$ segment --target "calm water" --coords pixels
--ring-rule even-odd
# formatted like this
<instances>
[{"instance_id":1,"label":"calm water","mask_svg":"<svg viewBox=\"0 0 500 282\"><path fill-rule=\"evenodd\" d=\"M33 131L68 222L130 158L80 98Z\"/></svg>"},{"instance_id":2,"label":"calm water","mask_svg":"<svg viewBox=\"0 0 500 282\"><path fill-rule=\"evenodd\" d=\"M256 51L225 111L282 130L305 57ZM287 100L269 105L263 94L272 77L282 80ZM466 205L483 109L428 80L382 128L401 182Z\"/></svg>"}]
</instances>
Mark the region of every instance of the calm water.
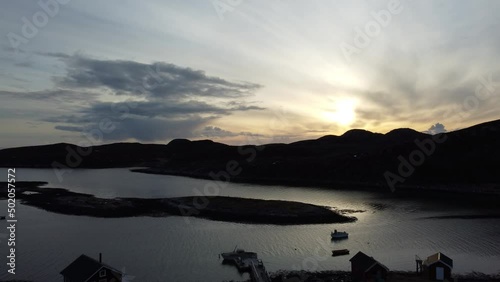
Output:
<instances>
[{"instance_id":1,"label":"calm water","mask_svg":"<svg viewBox=\"0 0 500 282\"><path fill-rule=\"evenodd\" d=\"M473 271L496 273L500 271L500 219L423 219L429 216L500 213L500 207L496 210L458 205L450 202L392 199L385 195L359 191L337 191L309 188L298 188L236 184L230 184L218 191L220 195L252 198L293 200L344 209L367 210L362 213L352 214L358 218L358 222L339 225L332 224L320 225L285 226L239 224L173 216L165 218L138 217L121 219L105 219L55 214L28 206L18 205L17 244L17 273L15 277L6 274L5 265L7 251L6 240L0 236L3 261L0 279L29 279L35 281L63 281L59 272L82 253L95 257L102 251L104 262L135 277L131 281L220 281L234 279L242 280L248 276L240 276L234 267L221 265L217 253L231 250L236 246L257 252L269 271L300 268L311 270L349 270L349 256L330 257L331 249L346 248L353 254L358 251L362 251L374 257L393 270L415 270L415 255L425 256L441 251L454 259L455 272L463 273ZM169 176L150 175L129 172L125 169L79 170L64 174L64 180L60 183L51 169L17 169L17 180L37 180L50 182L48 186L65 188L78 192L90 193L100 197L167 197L195 195L211 181ZM349 231L350 239L337 243L330 242L329 232L335 228ZM6 201L0 201L2 209L6 209ZM6 169L1 170L6 180Z\"/></svg>"}]
</instances>

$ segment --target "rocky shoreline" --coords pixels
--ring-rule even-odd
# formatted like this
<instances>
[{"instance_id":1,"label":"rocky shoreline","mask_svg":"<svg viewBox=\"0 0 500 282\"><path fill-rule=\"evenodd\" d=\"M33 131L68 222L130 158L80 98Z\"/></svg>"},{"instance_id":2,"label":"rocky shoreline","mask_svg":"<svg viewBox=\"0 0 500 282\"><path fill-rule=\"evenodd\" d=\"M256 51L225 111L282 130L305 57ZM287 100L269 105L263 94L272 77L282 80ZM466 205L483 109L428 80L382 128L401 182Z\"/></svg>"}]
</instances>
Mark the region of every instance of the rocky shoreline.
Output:
<instances>
[{"instance_id":1,"label":"rocky shoreline","mask_svg":"<svg viewBox=\"0 0 500 282\"><path fill-rule=\"evenodd\" d=\"M247 223L278 224L288 225L301 224L340 223L353 222L357 218L344 215L327 207L297 202L212 196L208 197L198 196L171 198L118 198L108 199L98 198L92 195L73 192L59 188L50 188L40 187L46 182L16 182L16 199L27 205L62 214L112 218L139 216L149 216L153 217L177 215L182 216L191 216L214 220ZM0 182L0 199L7 199L7 182Z\"/></svg>"},{"instance_id":2,"label":"rocky shoreline","mask_svg":"<svg viewBox=\"0 0 500 282\"><path fill-rule=\"evenodd\" d=\"M347 282L351 282L351 272L347 271L320 271L316 272L304 271L292 271L281 270L271 273L271 282L288 282L288 281L305 282L313 281L317 282L322 281ZM455 281L464 282L500 282L500 273L495 275L489 275L476 272L454 275ZM410 271L391 271L389 274L389 281L406 282L418 282L431 281L422 276Z\"/></svg>"}]
</instances>

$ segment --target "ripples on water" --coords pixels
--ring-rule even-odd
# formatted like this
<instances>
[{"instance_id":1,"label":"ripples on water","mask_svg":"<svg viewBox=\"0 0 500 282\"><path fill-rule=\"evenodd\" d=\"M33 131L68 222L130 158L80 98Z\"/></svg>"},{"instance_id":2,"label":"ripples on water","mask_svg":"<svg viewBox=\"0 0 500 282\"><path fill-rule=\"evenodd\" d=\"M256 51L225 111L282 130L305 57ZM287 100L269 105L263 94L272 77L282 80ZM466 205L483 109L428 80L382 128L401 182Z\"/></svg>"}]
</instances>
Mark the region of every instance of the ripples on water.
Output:
<instances>
[{"instance_id":1,"label":"ripples on water","mask_svg":"<svg viewBox=\"0 0 500 282\"><path fill-rule=\"evenodd\" d=\"M440 250L454 259L455 272L481 271L487 273L500 272L500 220L496 218L463 219L459 218L429 218L434 217L486 214L500 214L500 208L477 208L452 201L396 198L360 191L343 191L308 188L230 184L220 191L220 195L240 197L299 201L336 208L358 218L358 222L339 225L334 224L289 226L255 225L221 222L192 218L187 219L175 216L164 218L136 217L132 218L108 219L62 215L51 213L27 206L18 206L19 221L17 233L18 247L17 279L31 279L35 281L62 281L58 272L82 253L96 257L102 251L105 262L136 277L134 281L218 281L234 279L242 280L249 276L239 274L234 267L222 265L218 258L218 253L231 250L236 246L257 252L269 271L284 269L304 268L310 270L350 270L348 259L358 251L362 251L374 257L393 270L415 270L414 256L424 257ZM194 195L197 190L202 191L208 180L132 173L125 169L78 170L66 174L63 182L59 182L52 170L40 169L17 169L17 180L37 180L50 182L48 187L68 188L73 191L93 194L99 197L172 197ZM330 241L330 232L333 228L350 232L350 239L338 242ZM351 250L351 256L330 257L331 249L345 249ZM1 278L9 277L3 274Z\"/></svg>"}]
</instances>

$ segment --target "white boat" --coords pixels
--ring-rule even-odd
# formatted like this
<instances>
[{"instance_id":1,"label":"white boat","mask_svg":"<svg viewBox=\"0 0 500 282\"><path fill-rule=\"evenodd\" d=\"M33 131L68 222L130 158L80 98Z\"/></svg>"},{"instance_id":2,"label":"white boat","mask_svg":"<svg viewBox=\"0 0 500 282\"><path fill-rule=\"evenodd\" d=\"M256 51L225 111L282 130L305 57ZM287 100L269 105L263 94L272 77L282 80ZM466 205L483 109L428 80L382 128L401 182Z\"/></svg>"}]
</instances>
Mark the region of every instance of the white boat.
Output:
<instances>
[{"instance_id":1,"label":"white boat","mask_svg":"<svg viewBox=\"0 0 500 282\"><path fill-rule=\"evenodd\" d=\"M348 233L346 232L339 232L336 230L333 231L335 232L331 232L331 236L332 240L344 239L348 238Z\"/></svg>"}]
</instances>

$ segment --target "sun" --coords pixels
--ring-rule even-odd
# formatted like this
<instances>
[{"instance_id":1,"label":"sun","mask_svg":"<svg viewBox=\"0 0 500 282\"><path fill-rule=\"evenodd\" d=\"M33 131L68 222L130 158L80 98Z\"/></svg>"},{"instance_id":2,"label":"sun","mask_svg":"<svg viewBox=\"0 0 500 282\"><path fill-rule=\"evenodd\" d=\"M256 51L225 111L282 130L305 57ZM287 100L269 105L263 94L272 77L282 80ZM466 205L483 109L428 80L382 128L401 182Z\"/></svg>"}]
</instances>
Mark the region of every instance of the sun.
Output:
<instances>
[{"instance_id":1,"label":"sun","mask_svg":"<svg viewBox=\"0 0 500 282\"><path fill-rule=\"evenodd\" d=\"M356 104L354 100L344 99L343 100L335 101L331 107L332 108L323 112L323 118L329 122L332 122L343 126L347 126L351 124L355 121L356 115L355 111L356 107Z\"/></svg>"}]
</instances>

